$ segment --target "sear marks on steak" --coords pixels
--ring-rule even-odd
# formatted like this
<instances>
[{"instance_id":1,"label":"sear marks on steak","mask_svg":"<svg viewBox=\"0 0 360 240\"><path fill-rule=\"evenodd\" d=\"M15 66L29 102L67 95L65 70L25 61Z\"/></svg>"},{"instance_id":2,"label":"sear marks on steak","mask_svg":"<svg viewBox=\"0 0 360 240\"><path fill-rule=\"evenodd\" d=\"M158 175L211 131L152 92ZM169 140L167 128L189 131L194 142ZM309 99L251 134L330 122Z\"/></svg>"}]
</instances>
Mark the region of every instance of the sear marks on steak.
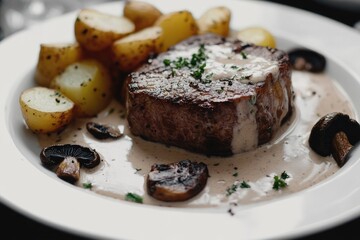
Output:
<instances>
[{"instance_id":1,"label":"sear marks on steak","mask_svg":"<svg viewBox=\"0 0 360 240\"><path fill-rule=\"evenodd\" d=\"M179 162L170 164L155 164L152 166L147 178L147 193L154 198L161 201L172 202L185 201L193 197L202 191L206 185L209 175L207 165L201 162L199 163L188 160L183 160Z\"/></svg>"},{"instance_id":2,"label":"sear marks on steak","mask_svg":"<svg viewBox=\"0 0 360 240\"><path fill-rule=\"evenodd\" d=\"M126 101L128 122L132 134L148 140L182 148L201 154L226 156L254 149L260 145L270 141L283 122L291 115L293 104L293 93L291 79L291 69L288 56L284 51L247 44L233 38L225 38L211 34L206 34L192 37L174 46L168 51L158 55L129 76L126 83L127 91ZM202 48L206 60L195 66L191 64L193 56L199 53ZM202 75L194 75L202 68ZM179 66L179 62L186 63Z\"/></svg>"}]
</instances>

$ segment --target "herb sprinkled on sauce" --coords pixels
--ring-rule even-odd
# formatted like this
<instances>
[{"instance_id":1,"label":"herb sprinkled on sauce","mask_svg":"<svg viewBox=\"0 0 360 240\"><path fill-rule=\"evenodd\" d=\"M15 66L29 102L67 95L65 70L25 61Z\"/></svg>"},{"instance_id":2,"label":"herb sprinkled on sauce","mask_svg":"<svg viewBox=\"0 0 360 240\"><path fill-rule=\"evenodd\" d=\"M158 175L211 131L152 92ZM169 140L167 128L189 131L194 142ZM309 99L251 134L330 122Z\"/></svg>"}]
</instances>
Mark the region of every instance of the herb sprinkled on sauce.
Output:
<instances>
[{"instance_id":1,"label":"herb sprinkled on sauce","mask_svg":"<svg viewBox=\"0 0 360 240\"><path fill-rule=\"evenodd\" d=\"M91 189L92 187L92 183L83 183L83 188L87 189Z\"/></svg>"},{"instance_id":2,"label":"herb sprinkled on sauce","mask_svg":"<svg viewBox=\"0 0 360 240\"><path fill-rule=\"evenodd\" d=\"M280 176L280 177L276 175L274 177L273 189L278 190L287 186L288 184L284 181L288 178L290 178L290 177L286 172L285 170Z\"/></svg>"},{"instance_id":3,"label":"herb sprinkled on sauce","mask_svg":"<svg viewBox=\"0 0 360 240\"><path fill-rule=\"evenodd\" d=\"M180 69L186 67L188 67L191 71L191 76L196 79L199 80L203 83L208 83L210 82L208 78L206 78L203 82L202 80L202 76L205 71L207 57L205 53L205 46L202 44L196 53L193 53L191 59L183 57L179 57L175 60L171 61L170 59L164 59L163 62L165 66L171 67L171 75L175 77L176 73L174 69Z\"/></svg>"},{"instance_id":4,"label":"herb sprinkled on sauce","mask_svg":"<svg viewBox=\"0 0 360 240\"><path fill-rule=\"evenodd\" d=\"M128 201L139 203L143 203L143 198L137 194L133 193L127 193L125 197L125 200Z\"/></svg>"}]
</instances>

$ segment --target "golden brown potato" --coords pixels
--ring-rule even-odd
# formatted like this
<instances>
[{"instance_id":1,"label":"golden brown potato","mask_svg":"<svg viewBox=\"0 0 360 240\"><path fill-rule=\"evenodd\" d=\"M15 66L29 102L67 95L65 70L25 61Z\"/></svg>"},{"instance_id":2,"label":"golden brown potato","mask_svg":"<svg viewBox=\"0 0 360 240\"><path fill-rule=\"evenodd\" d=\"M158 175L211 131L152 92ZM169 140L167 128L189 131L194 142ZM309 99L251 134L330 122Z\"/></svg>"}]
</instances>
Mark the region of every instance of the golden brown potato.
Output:
<instances>
[{"instance_id":1,"label":"golden brown potato","mask_svg":"<svg viewBox=\"0 0 360 240\"><path fill-rule=\"evenodd\" d=\"M226 37L228 36L230 29L231 12L229 8L222 6L218 6L220 7L214 7L209 9L198 19L199 33L201 34L208 33L212 33L220 35Z\"/></svg>"},{"instance_id":2,"label":"golden brown potato","mask_svg":"<svg viewBox=\"0 0 360 240\"><path fill-rule=\"evenodd\" d=\"M62 44L56 43L58 44L41 44L35 75L35 79L38 84L42 86L48 87L51 81L54 77L60 73L69 65L81 59L83 54L82 49L78 43L72 43Z\"/></svg>"},{"instance_id":3,"label":"golden brown potato","mask_svg":"<svg viewBox=\"0 0 360 240\"><path fill-rule=\"evenodd\" d=\"M160 10L155 7L155 6L149 3L141 1L137 1L131 0L133 1L127 1L125 4L123 11L123 15L134 23L136 27L136 31L138 31L148 27L152 26L155 22L162 14Z\"/></svg>"},{"instance_id":4,"label":"golden brown potato","mask_svg":"<svg viewBox=\"0 0 360 240\"><path fill-rule=\"evenodd\" d=\"M86 49L92 51L99 51L104 49L110 46L114 41L123 37L135 31L135 26L133 22L128 19L124 17L111 15L94 10L88 9L82 9L79 13L76 19L75 24L75 36L77 41Z\"/></svg>"},{"instance_id":5,"label":"golden brown potato","mask_svg":"<svg viewBox=\"0 0 360 240\"><path fill-rule=\"evenodd\" d=\"M112 98L112 81L107 69L98 61L93 59L86 59L88 60L83 60L70 65L59 75L52 82L51 86L60 91L75 103L76 116L81 117L90 117L94 116L106 107L110 102Z\"/></svg>"},{"instance_id":6,"label":"golden brown potato","mask_svg":"<svg viewBox=\"0 0 360 240\"><path fill-rule=\"evenodd\" d=\"M252 43L261 46L275 48L276 46L276 41L274 36L266 29L262 27L249 27L244 29L243 29L236 34L237 38L242 41Z\"/></svg>"},{"instance_id":7,"label":"golden brown potato","mask_svg":"<svg viewBox=\"0 0 360 240\"><path fill-rule=\"evenodd\" d=\"M161 41L162 32L162 28L157 26L146 28L138 32L129 35L113 43L112 50L114 55L114 59L120 70L125 72L129 72L137 68L141 64L146 61L151 53L155 51L155 46L159 45L159 41Z\"/></svg>"},{"instance_id":8,"label":"golden brown potato","mask_svg":"<svg viewBox=\"0 0 360 240\"><path fill-rule=\"evenodd\" d=\"M26 123L30 130L36 133L49 133L58 131L63 129L66 125L70 123L74 116L74 103L60 92L56 90L44 87L33 87L26 90L21 93L19 101L23 117Z\"/></svg>"},{"instance_id":9,"label":"golden brown potato","mask_svg":"<svg viewBox=\"0 0 360 240\"><path fill-rule=\"evenodd\" d=\"M185 39L198 33L198 27L196 21L193 16L191 12L185 10L183 11L178 11L163 15L155 22L155 26L160 26L163 30L163 40L159 42L159 44L157 47L157 51L160 52L166 51L168 48Z\"/></svg>"}]
</instances>

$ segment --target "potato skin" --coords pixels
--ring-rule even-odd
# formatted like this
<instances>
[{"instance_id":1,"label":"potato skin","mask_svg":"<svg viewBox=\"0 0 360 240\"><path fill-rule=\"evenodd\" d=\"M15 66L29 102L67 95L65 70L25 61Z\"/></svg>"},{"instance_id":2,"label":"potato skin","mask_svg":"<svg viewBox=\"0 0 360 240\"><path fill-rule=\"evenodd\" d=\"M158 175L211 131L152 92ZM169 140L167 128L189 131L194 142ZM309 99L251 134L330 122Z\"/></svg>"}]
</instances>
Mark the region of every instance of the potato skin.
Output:
<instances>
[{"instance_id":1,"label":"potato skin","mask_svg":"<svg viewBox=\"0 0 360 240\"><path fill-rule=\"evenodd\" d=\"M43 87L33 87L23 91L19 98L19 102L21 109L22 114L25 121L30 130L36 133L48 133L60 131L70 123L74 117L74 103L58 91L56 90Z\"/></svg>"},{"instance_id":2,"label":"potato skin","mask_svg":"<svg viewBox=\"0 0 360 240\"><path fill-rule=\"evenodd\" d=\"M156 47L162 39L162 28L155 26L153 27L146 28L138 32L128 35L128 36L114 42L112 49L114 61L121 71L130 72L134 70L147 60L150 54L156 51Z\"/></svg>"},{"instance_id":3,"label":"potato skin","mask_svg":"<svg viewBox=\"0 0 360 240\"><path fill-rule=\"evenodd\" d=\"M63 73L57 76L50 85L61 92L75 103L76 117L93 117L106 107L110 102L113 96L112 87L112 80L106 67L97 60L93 59L86 59L70 65L65 69Z\"/></svg>"},{"instance_id":4,"label":"potato skin","mask_svg":"<svg viewBox=\"0 0 360 240\"><path fill-rule=\"evenodd\" d=\"M69 65L75 62L80 60L83 56L83 51L78 43L67 43L65 44L41 44L39 54L35 75L35 79L36 83L42 86L48 87L51 81L54 77L60 73Z\"/></svg>"},{"instance_id":5,"label":"potato skin","mask_svg":"<svg viewBox=\"0 0 360 240\"><path fill-rule=\"evenodd\" d=\"M198 34L198 25L191 12L186 10L181 11L177 11L162 15L155 23L154 26L160 26L163 30L163 38L161 42L156 46L157 52L163 52L169 49L168 48L191 36Z\"/></svg>"},{"instance_id":6,"label":"potato skin","mask_svg":"<svg viewBox=\"0 0 360 240\"><path fill-rule=\"evenodd\" d=\"M209 9L198 19L199 33L200 34L208 33L212 33L220 35L226 38L229 34L230 28L231 12L229 8L222 6L218 6L220 7L214 7Z\"/></svg>"},{"instance_id":7,"label":"potato skin","mask_svg":"<svg viewBox=\"0 0 360 240\"><path fill-rule=\"evenodd\" d=\"M276 42L275 38L271 33L271 32L264 28L262 27L255 26L251 27L245 28L239 31L236 36L240 40L246 42L253 43L253 44L265 47L276 48Z\"/></svg>"},{"instance_id":8,"label":"potato skin","mask_svg":"<svg viewBox=\"0 0 360 240\"><path fill-rule=\"evenodd\" d=\"M153 5L149 3L141 1L126 1L123 11L123 15L129 19L134 23L136 27L136 31L138 31L148 27L152 26L156 21L162 14L162 12Z\"/></svg>"},{"instance_id":9,"label":"potato skin","mask_svg":"<svg viewBox=\"0 0 360 240\"><path fill-rule=\"evenodd\" d=\"M95 10L89 9L82 9L79 13L76 19L74 28L76 40L80 43L81 46L90 51L99 51L105 49L111 45L114 41L123 37L135 31L135 27L134 23L125 17L109 15Z\"/></svg>"}]
</instances>

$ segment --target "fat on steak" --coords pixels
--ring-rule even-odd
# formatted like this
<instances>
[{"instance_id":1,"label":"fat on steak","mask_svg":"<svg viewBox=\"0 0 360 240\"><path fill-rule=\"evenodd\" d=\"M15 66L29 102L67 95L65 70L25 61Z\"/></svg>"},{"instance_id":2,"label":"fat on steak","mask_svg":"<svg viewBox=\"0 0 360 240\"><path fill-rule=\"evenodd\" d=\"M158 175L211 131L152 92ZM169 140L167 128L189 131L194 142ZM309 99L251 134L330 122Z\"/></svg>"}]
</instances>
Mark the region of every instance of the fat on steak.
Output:
<instances>
[{"instance_id":1,"label":"fat on steak","mask_svg":"<svg viewBox=\"0 0 360 240\"><path fill-rule=\"evenodd\" d=\"M258 46L242 42L234 38L226 38L211 34L205 34L192 37L174 46L167 51L151 59L137 70L130 74L126 82L126 97L127 119L132 134L147 140L181 148L191 151L208 155L227 156L255 149L260 145L269 142L280 127L292 113L294 92L292 88L291 75L291 68L288 55L282 50Z\"/></svg>"}]
</instances>

